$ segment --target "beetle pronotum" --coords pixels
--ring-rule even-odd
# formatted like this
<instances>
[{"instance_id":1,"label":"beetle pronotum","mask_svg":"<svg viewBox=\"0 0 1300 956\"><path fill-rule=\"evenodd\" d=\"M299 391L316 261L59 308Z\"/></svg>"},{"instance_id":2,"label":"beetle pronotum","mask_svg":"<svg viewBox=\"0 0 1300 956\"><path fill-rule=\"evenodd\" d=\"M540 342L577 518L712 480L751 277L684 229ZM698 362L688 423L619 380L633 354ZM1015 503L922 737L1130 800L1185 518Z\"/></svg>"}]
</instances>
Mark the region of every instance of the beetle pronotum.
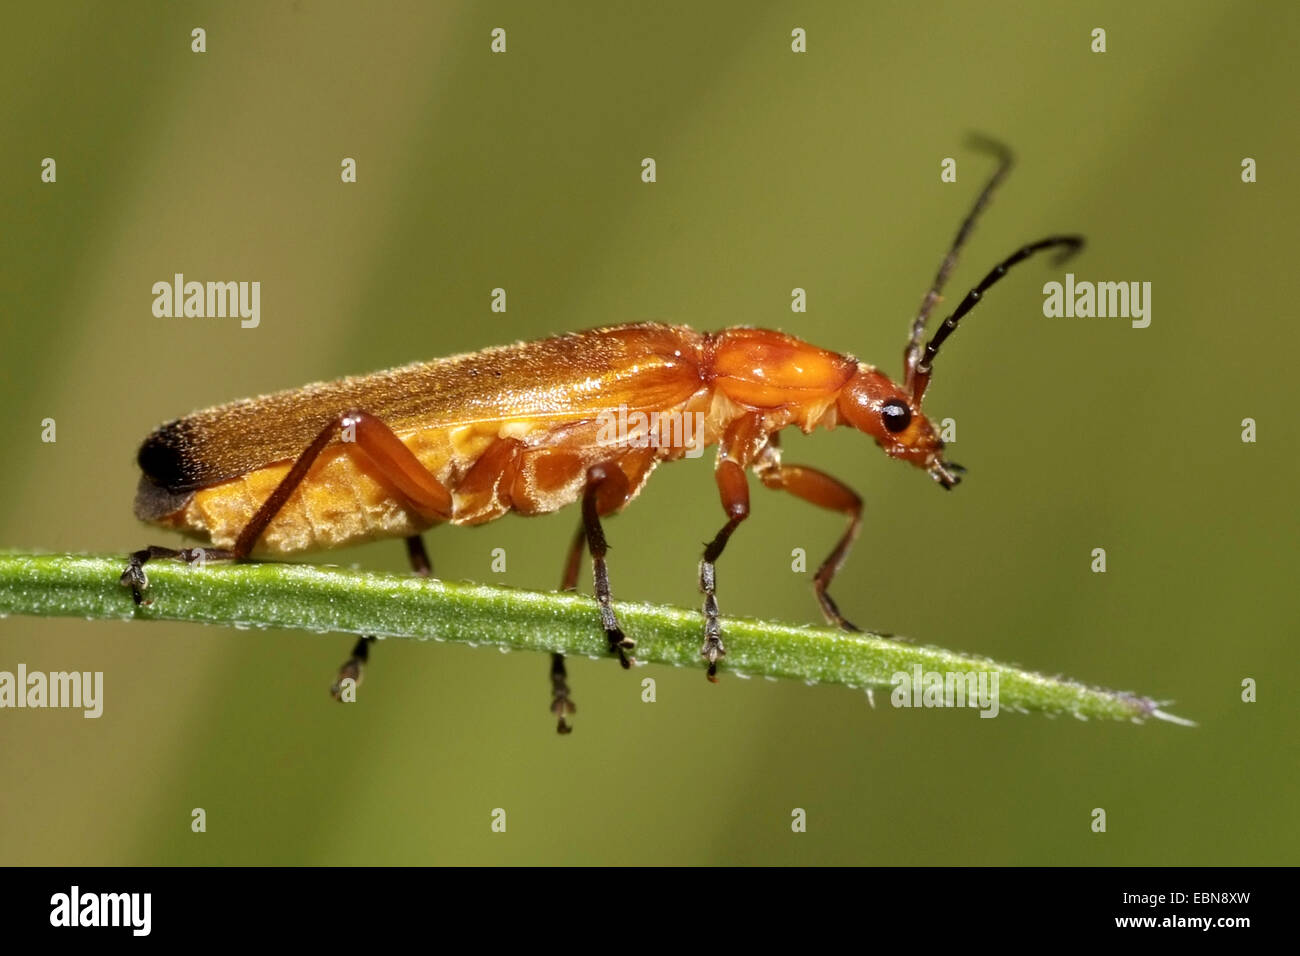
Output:
<instances>
[{"instance_id":1,"label":"beetle pronotum","mask_svg":"<svg viewBox=\"0 0 1300 956\"><path fill-rule=\"evenodd\" d=\"M141 445L135 513L140 519L211 541L212 549L147 548L132 554L121 579L139 605L148 586L144 563L155 558L226 560L325 549L368 539L403 536L416 574L432 571L420 533L437 524L479 525L510 512L537 516L580 501L582 520L568 552L561 587L574 589L584 546L592 555L595 595L609 648L627 668L634 642L623 633L613 609L601 518L627 506L659 463L684 457L684 444L600 441L599 418L615 408L664 416L700 415L703 444L718 444L715 478L727 520L705 548L699 568L708 677L715 681L723 646L714 567L732 534L750 513L747 469L767 485L847 516L848 526L813 578L814 592L827 620L852 630L827 591L861 526L861 499L851 488L819 470L781 462L778 435L783 428L849 425L871 436L887 454L923 468L946 490L959 483L962 468L942 458L943 443L920 407L941 345L1007 269L1041 250L1060 248L1062 260L1083 246L1079 235L1052 236L1024 246L993 269L970 291L922 349L926 324L973 225L1012 163L1009 152L993 143L1000 161L953 240L915 318L904 353L904 382L897 384L874 367L776 331L737 326L713 333L654 323L625 324L480 351L222 405L166 423ZM563 734L572 710L562 654L552 656L552 711ZM340 671L335 696L346 677L358 681L373 638L362 637Z\"/></svg>"}]
</instances>

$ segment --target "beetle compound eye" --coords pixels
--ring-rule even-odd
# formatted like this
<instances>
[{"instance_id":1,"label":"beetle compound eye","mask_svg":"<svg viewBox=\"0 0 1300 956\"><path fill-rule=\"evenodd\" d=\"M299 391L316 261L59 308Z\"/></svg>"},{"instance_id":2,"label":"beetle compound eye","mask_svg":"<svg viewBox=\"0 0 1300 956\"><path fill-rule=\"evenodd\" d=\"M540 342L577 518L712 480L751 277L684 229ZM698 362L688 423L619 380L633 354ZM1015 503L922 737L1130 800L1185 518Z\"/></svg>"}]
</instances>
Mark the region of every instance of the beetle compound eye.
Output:
<instances>
[{"instance_id":1,"label":"beetle compound eye","mask_svg":"<svg viewBox=\"0 0 1300 956\"><path fill-rule=\"evenodd\" d=\"M890 433L898 433L907 428L911 421L911 412L909 407L902 401L895 399L884 402L881 413L884 426Z\"/></svg>"}]
</instances>

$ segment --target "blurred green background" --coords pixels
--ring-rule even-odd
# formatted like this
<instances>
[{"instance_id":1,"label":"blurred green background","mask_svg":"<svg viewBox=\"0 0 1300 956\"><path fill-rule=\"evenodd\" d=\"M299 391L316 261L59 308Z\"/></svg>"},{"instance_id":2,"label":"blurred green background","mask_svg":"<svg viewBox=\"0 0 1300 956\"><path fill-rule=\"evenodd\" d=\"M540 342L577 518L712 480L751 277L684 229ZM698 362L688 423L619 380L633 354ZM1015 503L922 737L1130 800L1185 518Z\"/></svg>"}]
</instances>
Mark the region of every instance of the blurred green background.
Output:
<instances>
[{"instance_id":1,"label":"blurred green background","mask_svg":"<svg viewBox=\"0 0 1300 956\"><path fill-rule=\"evenodd\" d=\"M18 618L0 621L0 669L105 671L105 715L95 722L70 711L0 711L0 864L471 863L1295 864L1297 707L1278 679L1295 667L1295 324L1297 7L1279 3L893 4L303 3L32 5L10 12L0 45L3 113L0 362L9 438L0 479L0 547L118 553L175 539L132 518L136 445L157 422L237 397L566 330L640 319L775 326L898 372L906 328L936 264L992 163L964 144L973 129L1011 143L1021 161L977 231L949 291L950 301L1025 240L1077 230L1091 243L1071 268L1081 279L1153 282L1153 323L1042 317L1042 284L1063 272L1032 262L1001 285L941 356L926 410L959 423L952 456L971 472L952 495L850 431L787 436L786 457L844 477L867 497L866 527L834 593L862 625L1162 699L1199 728L870 707L861 692L652 668L630 676L608 661L571 661L577 732L554 735L544 657L391 641L378 647L358 705L333 705L325 690L352 643L347 636ZM695 606L698 551L722 522L708 456L658 471L637 503L608 526L616 597ZM841 519L754 485L754 514L719 567L723 612L818 622L807 576L790 572L792 547L819 561L841 529ZM446 577L554 588L577 513L431 533L435 565ZM151 285L173 275L262 282L262 323L152 317ZM394 541L332 554L322 560L401 571L404 549ZM641 703L639 676L658 679L658 703ZM508 53L489 53L491 28L507 29ZM1240 182L1242 157L1258 160L1258 184ZM958 159L958 183L940 183L939 162ZM790 313L793 287L808 289L809 312ZM1089 572L1092 548L1107 548L1108 573ZM359 183L339 182L345 156L358 160ZM58 160L57 185L38 180L45 156ZM1090 53L1092 28L1107 29L1108 53ZM639 181L644 156L658 160L658 183ZM1108 833L1090 832L1092 808L1108 810ZM1259 702L1240 702L1242 679L1259 681ZM792 28L807 29L808 53L790 52ZM496 286L509 292L505 316L488 310ZM193 27L207 29L207 53L189 52ZM207 809L207 833L190 832L192 807ZM1242 418L1258 420L1258 443L1240 441ZM495 547L508 550L508 574L489 571ZM792 808L808 811L808 833L791 833ZM39 441L44 417L57 419L57 444ZM489 830L496 807L508 811L508 833Z\"/></svg>"}]
</instances>

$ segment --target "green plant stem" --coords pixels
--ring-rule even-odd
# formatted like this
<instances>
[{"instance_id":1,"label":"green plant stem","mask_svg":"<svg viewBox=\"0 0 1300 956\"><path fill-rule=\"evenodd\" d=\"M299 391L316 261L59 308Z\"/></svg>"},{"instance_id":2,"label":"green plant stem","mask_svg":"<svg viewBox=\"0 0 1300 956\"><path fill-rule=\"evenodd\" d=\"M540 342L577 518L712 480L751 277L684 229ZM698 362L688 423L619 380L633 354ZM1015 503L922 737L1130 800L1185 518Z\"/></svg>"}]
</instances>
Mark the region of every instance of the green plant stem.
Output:
<instances>
[{"instance_id":1,"label":"green plant stem","mask_svg":"<svg viewBox=\"0 0 1300 956\"><path fill-rule=\"evenodd\" d=\"M594 600L578 594L545 593L302 564L252 563L191 567L168 559L148 563L150 605L136 607L119 581L124 556L0 553L0 614L120 620L174 620L244 627L273 627L498 646L513 649L609 657ZM895 673L997 673L1000 708L1092 718L1141 720L1151 717L1189 724L1164 712L1150 699L1041 675L978 657L877 635L725 617L726 654L720 673L833 683L862 688L894 688ZM702 620L695 610L619 602L615 607L625 631L637 640L636 657L639 662L701 667Z\"/></svg>"}]
</instances>

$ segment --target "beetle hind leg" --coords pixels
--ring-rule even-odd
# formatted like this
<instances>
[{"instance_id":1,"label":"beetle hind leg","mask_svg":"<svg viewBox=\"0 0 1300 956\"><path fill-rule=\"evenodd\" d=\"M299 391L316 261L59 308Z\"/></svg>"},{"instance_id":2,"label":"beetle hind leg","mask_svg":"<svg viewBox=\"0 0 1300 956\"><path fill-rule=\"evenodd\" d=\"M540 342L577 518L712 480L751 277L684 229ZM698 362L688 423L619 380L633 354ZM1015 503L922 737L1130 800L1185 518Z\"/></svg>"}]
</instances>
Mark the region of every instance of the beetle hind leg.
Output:
<instances>
[{"instance_id":1,"label":"beetle hind leg","mask_svg":"<svg viewBox=\"0 0 1300 956\"><path fill-rule=\"evenodd\" d=\"M369 660L369 647L376 639L372 636L361 636L355 645L348 660L340 667L336 678L330 689L330 694L333 699L341 702L347 699L346 692L350 687L354 689L359 686L363 678L364 666ZM346 682L351 681L351 686Z\"/></svg>"},{"instance_id":2,"label":"beetle hind leg","mask_svg":"<svg viewBox=\"0 0 1300 956\"><path fill-rule=\"evenodd\" d=\"M422 464L386 423L365 411L354 409L340 414L326 424L298 457L288 472L240 532L232 548L201 548L178 550L154 546L132 553L119 582L130 589L136 605L149 603L143 596L149 584L143 566L149 559L162 558L182 560L192 564L215 560L241 561L249 557L261 536L305 479L316 460L325 448L339 439L356 448L394 485L401 498L423 518L431 522L450 518L452 504L451 493Z\"/></svg>"},{"instance_id":3,"label":"beetle hind leg","mask_svg":"<svg viewBox=\"0 0 1300 956\"><path fill-rule=\"evenodd\" d=\"M345 681L352 680L351 688L355 689L361 682L364 675L364 665L368 662L370 646L377 640L374 636L362 636L355 645L349 659L340 667L335 681L330 688L331 697L337 701L343 701L346 688ZM406 538L407 553L414 574L420 577L429 577L432 573L432 564L429 558L421 535L417 534Z\"/></svg>"}]
</instances>

